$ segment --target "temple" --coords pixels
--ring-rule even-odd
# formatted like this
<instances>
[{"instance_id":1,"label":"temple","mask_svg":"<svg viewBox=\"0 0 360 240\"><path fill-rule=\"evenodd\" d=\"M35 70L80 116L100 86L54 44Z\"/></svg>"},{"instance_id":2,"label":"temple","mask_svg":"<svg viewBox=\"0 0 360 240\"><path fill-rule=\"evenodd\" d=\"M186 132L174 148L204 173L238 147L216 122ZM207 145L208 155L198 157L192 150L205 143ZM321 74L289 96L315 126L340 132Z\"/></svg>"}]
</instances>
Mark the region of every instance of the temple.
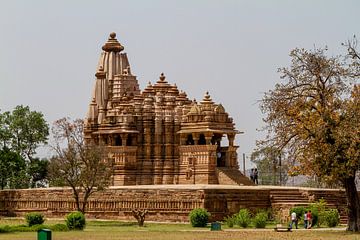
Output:
<instances>
[{"instance_id":1,"label":"temple","mask_svg":"<svg viewBox=\"0 0 360 240\"><path fill-rule=\"evenodd\" d=\"M123 53L124 47L117 41L115 33L111 33L108 40L103 46L96 72L96 80L91 102L89 106L84 132L86 142L106 145L109 151L109 155L114 162L113 186L126 185L179 184L221 184L252 185L252 182L239 172L236 153L238 146L234 145L235 136L240 132L235 129L235 124L222 105L214 103L207 91L201 102L190 101L185 92L179 90L175 84L169 84L163 72L155 84L150 84L141 92L136 76L132 73L126 53ZM221 142L228 142L228 146L222 146ZM227 141L221 140L227 137Z\"/></svg>"}]
</instances>

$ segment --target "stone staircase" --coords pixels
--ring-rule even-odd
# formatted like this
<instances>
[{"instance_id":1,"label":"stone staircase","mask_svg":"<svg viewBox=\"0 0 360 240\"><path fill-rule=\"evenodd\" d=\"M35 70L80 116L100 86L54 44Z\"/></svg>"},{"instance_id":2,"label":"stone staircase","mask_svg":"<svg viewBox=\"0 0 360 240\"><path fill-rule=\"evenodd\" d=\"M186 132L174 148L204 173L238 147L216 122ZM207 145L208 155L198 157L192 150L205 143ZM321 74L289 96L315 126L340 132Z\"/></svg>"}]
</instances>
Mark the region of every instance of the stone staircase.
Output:
<instances>
[{"instance_id":1,"label":"stone staircase","mask_svg":"<svg viewBox=\"0 0 360 240\"><path fill-rule=\"evenodd\" d=\"M346 204L346 198L343 192L339 191L339 192L334 191L330 193L327 191L306 189L296 188L290 188L284 187L282 188L274 188L270 189L270 203L272 207L276 209L285 208L289 209L295 206L308 206L312 202L317 201L322 198L326 200L327 206L329 208L334 208L338 209L340 216L340 223L345 224L347 223Z\"/></svg>"},{"instance_id":2,"label":"stone staircase","mask_svg":"<svg viewBox=\"0 0 360 240\"><path fill-rule=\"evenodd\" d=\"M218 179L218 183L221 185L237 185L254 186L255 184L247 177L242 174L238 169L222 167L217 167L216 170L216 174Z\"/></svg>"}]
</instances>

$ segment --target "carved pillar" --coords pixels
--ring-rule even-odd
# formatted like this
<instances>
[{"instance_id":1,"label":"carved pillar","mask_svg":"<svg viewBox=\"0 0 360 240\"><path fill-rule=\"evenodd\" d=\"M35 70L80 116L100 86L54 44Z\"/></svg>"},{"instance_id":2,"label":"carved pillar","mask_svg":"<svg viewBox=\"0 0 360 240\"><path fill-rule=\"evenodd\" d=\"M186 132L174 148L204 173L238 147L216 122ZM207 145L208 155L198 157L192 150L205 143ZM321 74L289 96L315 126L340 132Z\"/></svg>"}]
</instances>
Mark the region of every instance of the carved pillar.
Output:
<instances>
[{"instance_id":1,"label":"carved pillar","mask_svg":"<svg viewBox=\"0 0 360 240\"><path fill-rule=\"evenodd\" d=\"M206 145L211 145L211 141L213 136L213 133L211 132L207 132L206 134L205 132Z\"/></svg>"}]
</instances>

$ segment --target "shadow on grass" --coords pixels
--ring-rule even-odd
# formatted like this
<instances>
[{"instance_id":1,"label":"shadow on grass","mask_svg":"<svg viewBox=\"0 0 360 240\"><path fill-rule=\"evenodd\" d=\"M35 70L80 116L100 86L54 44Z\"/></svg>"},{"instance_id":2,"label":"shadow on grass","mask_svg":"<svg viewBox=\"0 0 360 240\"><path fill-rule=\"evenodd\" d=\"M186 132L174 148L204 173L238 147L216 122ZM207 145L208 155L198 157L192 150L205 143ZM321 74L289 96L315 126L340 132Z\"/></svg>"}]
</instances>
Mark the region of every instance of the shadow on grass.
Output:
<instances>
[{"instance_id":1,"label":"shadow on grass","mask_svg":"<svg viewBox=\"0 0 360 240\"><path fill-rule=\"evenodd\" d=\"M125 227L138 226L138 223L136 222L127 222L109 221L88 221L87 224L89 226L98 226L115 227Z\"/></svg>"}]
</instances>

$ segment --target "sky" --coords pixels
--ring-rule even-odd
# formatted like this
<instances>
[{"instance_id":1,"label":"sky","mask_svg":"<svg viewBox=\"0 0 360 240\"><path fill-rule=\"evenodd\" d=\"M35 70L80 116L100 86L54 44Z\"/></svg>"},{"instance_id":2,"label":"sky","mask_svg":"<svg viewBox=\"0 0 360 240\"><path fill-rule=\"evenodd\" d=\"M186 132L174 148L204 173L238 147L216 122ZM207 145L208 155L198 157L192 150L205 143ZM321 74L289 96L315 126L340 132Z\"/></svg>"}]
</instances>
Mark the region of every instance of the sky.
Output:
<instances>
[{"instance_id":1,"label":"sky","mask_svg":"<svg viewBox=\"0 0 360 240\"><path fill-rule=\"evenodd\" d=\"M124 46L133 72L137 77L142 90L150 80L153 84L157 80L161 72L165 73L168 82L177 84L178 88L185 91L190 99L201 100L208 90L214 102L222 104L233 119L237 129L245 133L236 137L236 143L240 146L238 153L241 168L243 152L249 157L255 146L255 141L264 138L264 132L258 131L264 126L260 109L258 104L265 92L273 88L280 80L277 68L290 66L289 52L296 47L308 49L328 46L330 56L346 52L341 44L355 35L360 36L360 1L354 0L305 0L301 1L269 0L251 0L247 1L235 0L142 0L115 1L73 0L52 1L46 0L0 0L0 108L2 112L11 110L17 105L28 105L32 110L42 112L49 125L61 117L85 118L95 79L94 75L102 46L106 41L110 32L116 32L118 41ZM47 148L39 149L39 155L43 157L50 156L51 152ZM247 166L252 166L247 158Z\"/></svg>"}]
</instances>

